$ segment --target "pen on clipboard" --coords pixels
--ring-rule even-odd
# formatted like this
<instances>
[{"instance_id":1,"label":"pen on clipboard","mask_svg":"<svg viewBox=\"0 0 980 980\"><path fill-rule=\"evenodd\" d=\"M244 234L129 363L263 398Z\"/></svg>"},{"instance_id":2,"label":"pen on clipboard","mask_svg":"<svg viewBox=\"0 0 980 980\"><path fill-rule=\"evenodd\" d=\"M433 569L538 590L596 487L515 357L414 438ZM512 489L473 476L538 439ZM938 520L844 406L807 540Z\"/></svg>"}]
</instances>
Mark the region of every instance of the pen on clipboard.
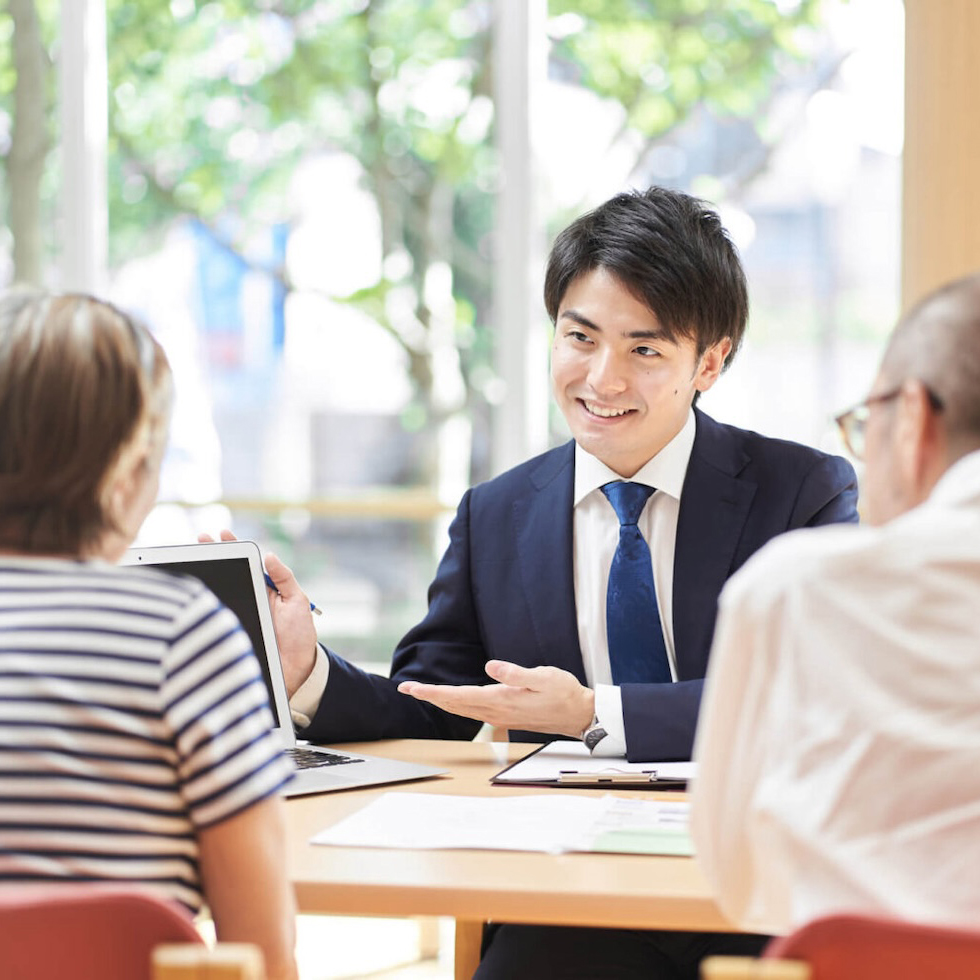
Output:
<instances>
[{"instance_id":1,"label":"pen on clipboard","mask_svg":"<svg viewBox=\"0 0 980 980\"><path fill-rule=\"evenodd\" d=\"M558 775L558 783L578 784L631 783L657 782L657 770L649 770L623 772L609 771L585 772L566 770L561 770Z\"/></svg>"},{"instance_id":2,"label":"pen on clipboard","mask_svg":"<svg viewBox=\"0 0 980 980\"><path fill-rule=\"evenodd\" d=\"M278 593L279 591L272 579L267 572L264 572L264 579L267 586ZM322 610L311 601L309 604L312 612L317 615L322 615Z\"/></svg>"}]
</instances>

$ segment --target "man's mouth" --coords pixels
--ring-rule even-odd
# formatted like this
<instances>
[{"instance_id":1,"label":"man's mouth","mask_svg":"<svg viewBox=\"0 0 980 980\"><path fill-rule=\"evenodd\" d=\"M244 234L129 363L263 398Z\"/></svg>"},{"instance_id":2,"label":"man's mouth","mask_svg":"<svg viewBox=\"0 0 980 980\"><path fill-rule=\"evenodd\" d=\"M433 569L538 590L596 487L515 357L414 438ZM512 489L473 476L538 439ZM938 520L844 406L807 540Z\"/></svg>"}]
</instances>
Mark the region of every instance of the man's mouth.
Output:
<instances>
[{"instance_id":1,"label":"man's mouth","mask_svg":"<svg viewBox=\"0 0 980 980\"><path fill-rule=\"evenodd\" d=\"M588 401L583 399L582 403L588 412L592 415L602 418L611 418L623 416L634 410L627 408L615 408L602 406L594 402Z\"/></svg>"}]
</instances>

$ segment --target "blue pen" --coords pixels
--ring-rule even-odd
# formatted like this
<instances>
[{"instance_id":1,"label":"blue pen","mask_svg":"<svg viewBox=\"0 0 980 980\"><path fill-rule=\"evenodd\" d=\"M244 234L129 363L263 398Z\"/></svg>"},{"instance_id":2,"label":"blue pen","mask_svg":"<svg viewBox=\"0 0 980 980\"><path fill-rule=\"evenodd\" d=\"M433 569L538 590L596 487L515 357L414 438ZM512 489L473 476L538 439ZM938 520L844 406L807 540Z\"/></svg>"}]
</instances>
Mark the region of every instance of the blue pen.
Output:
<instances>
[{"instance_id":1,"label":"blue pen","mask_svg":"<svg viewBox=\"0 0 980 980\"><path fill-rule=\"evenodd\" d=\"M264 578L268 587L272 589L278 594L280 592L267 572L264 572ZM310 602L310 610L317 615L322 615L322 610L312 602Z\"/></svg>"}]
</instances>

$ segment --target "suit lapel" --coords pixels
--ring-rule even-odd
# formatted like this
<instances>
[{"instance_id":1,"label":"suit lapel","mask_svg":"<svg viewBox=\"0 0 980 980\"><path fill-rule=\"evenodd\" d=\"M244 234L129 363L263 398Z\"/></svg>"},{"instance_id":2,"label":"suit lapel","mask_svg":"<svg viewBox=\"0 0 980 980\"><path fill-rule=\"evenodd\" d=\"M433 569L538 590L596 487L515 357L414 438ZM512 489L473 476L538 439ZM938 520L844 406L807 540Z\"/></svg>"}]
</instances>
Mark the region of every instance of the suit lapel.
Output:
<instances>
[{"instance_id":1,"label":"suit lapel","mask_svg":"<svg viewBox=\"0 0 980 980\"><path fill-rule=\"evenodd\" d=\"M730 431L696 410L697 430L681 497L676 538L673 589L673 621L675 648L677 652L679 679L704 677L719 594L730 573L738 544L756 491L755 483L738 477L749 459Z\"/></svg>"},{"instance_id":2,"label":"suit lapel","mask_svg":"<svg viewBox=\"0 0 980 980\"><path fill-rule=\"evenodd\" d=\"M574 442L569 442L541 458L540 464L530 473L530 491L513 504L513 516L520 560L521 582L534 633L541 664L550 664L572 672L584 685L585 677L579 643L574 588L572 542L572 509L574 478Z\"/></svg>"}]
</instances>

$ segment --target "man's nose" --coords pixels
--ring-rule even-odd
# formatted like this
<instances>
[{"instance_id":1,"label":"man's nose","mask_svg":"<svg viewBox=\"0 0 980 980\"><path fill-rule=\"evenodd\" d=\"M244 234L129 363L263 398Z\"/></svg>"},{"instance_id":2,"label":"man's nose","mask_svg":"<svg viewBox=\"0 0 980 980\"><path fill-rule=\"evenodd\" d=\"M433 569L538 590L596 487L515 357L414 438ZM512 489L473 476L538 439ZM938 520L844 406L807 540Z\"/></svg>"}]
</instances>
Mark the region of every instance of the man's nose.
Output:
<instances>
[{"instance_id":1,"label":"man's nose","mask_svg":"<svg viewBox=\"0 0 980 980\"><path fill-rule=\"evenodd\" d=\"M591 361L588 382L596 393L612 395L622 393L627 387L625 368L621 360L614 351L597 351Z\"/></svg>"}]
</instances>

